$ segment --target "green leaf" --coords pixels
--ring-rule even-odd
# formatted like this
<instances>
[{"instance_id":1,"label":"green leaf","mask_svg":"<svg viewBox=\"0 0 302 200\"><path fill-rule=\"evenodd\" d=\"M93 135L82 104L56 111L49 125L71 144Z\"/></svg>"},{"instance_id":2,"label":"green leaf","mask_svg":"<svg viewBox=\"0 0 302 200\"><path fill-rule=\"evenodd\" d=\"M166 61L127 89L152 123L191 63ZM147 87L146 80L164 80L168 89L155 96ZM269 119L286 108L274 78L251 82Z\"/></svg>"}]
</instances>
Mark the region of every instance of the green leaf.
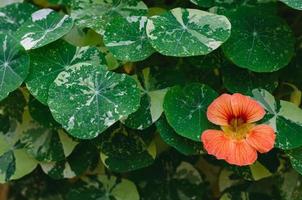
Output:
<instances>
[{"instance_id":1,"label":"green leaf","mask_svg":"<svg viewBox=\"0 0 302 200\"><path fill-rule=\"evenodd\" d=\"M4 7L10 5L10 4L19 3L23 3L24 0L5 0L0 2L0 7Z\"/></svg>"},{"instance_id":2,"label":"green leaf","mask_svg":"<svg viewBox=\"0 0 302 200\"><path fill-rule=\"evenodd\" d=\"M36 9L32 4L26 3L14 3L16 4L11 4L5 7L1 8L0 9L0 33L2 33L8 31L16 31L27 19L31 17L31 15Z\"/></svg>"},{"instance_id":3,"label":"green leaf","mask_svg":"<svg viewBox=\"0 0 302 200\"><path fill-rule=\"evenodd\" d=\"M111 199L118 200L139 200L139 194L136 187L134 183L128 180L123 178L121 179L116 177L112 175L108 176L104 175L100 175L96 177L84 177L74 185L68 193L67 192L66 200L71 200L94 199L102 199L107 200Z\"/></svg>"},{"instance_id":4,"label":"green leaf","mask_svg":"<svg viewBox=\"0 0 302 200\"><path fill-rule=\"evenodd\" d=\"M295 9L302 10L302 2L299 0L279 0L282 2Z\"/></svg>"},{"instance_id":5,"label":"green leaf","mask_svg":"<svg viewBox=\"0 0 302 200\"><path fill-rule=\"evenodd\" d=\"M133 0L109 0L111 1L103 0L73 0L71 15L77 25L84 28L86 27L90 28L94 30L99 34L104 35L106 25L112 21L116 16L121 16L126 17L135 15L136 16L143 16L147 14L147 7L143 1Z\"/></svg>"},{"instance_id":6,"label":"green leaf","mask_svg":"<svg viewBox=\"0 0 302 200\"><path fill-rule=\"evenodd\" d=\"M75 64L82 63L90 63L96 65L105 64L105 59L103 55L96 47L77 47L73 46L62 40L59 40L55 42L43 47L36 50L32 50L29 55L31 60L29 74L26 80L25 80L27 87L33 96L46 105L47 103L49 87L53 81L54 81L58 74L71 66Z\"/></svg>"},{"instance_id":7,"label":"green leaf","mask_svg":"<svg viewBox=\"0 0 302 200\"><path fill-rule=\"evenodd\" d=\"M177 133L182 136L198 142L200 141L200 136L203 131L211 127L211 125L208 120L206 116L206 110L209 105L218 95L214 90L207 86L202 84L197 83L193 83L182 87L180 86L175 86L169 89L165 97L164 102L164 110L167 120Z\"/></svg>"},{"instance_id":8,"label":"green leaf","mask_svg":"<svg viewBox=\"0 0 302 200\"><path fill-rule=\"evenodd\" d=\"M200 154L202 151L202 146L201 142L196 142L181 136L177 134L169 124L164 116L163 116L156 122L156 126L159 133L162 139L169 145L173 147L185 155L189 155Z\"/></svg>"},{"instance_id":9,"label":"green leaf","mask_svg":"<svg viewBox=\"0 0 302 200\"><path fill-rule=\"evenodd\" d=\"M56 162L46 162L40 163L40 165L43 171L52 178L55 179L71 178L82 175L86 170L95 168L96 165L99 157L98 151L95 146L91 145L88 145L84 143L79 143L68 157L63 160ZM82 161L85 160L85 162Z\"/></svg>"},{"instance_id":10,"label":"green leaf","mask_svg":"<svg viewBox=\"0 0 302 200\"><path fill-rule=\"evenodd\" d=\"M268 92L264 90L256 89L252 91L254 98L260 102L267 112L263 122L267 123L273 127L277 135L276 140L275 146L282 149L291 149L296 148L302 146L301 131L302 133L302 110L291 102L281 100L279 101L274 99L274 97Z\"/></svg>"},{"instance_id":11,"label":"green leaf","mask_svg":"<svg viewBox=\"0 0 302 200\"><path fill-rule=\"evenodd\" d=\"M37 126L31 128L25 131L22 136L20 141L22 145L24 145L25 150L32 156L39 161L47 162L54 161L60 161L65 159L72 151L75 146L76 146L77 142L73 141L64 131L60 130L56 130L37 125Z\"/></svg>"},{"instance_id":12,"label":"green leaf","mask_svg":"<svg viewBox=\"0 0 302 200\"><path fill-rule=\"evenodd\" d=\"M300 146L299 148L293 149L286 152L290 159L291 164L294 169L301 174L302 174L302 149Z\"/></svg>"},{"instance_id":13,"label":"green leaf","mask_svg":"<svg viewBox=\"0 0 302 200\"><path fill-rule=\"evenodd\" d=\"M175 8L161 15L150 17L148 20L146 29L151 45L159 52L164 55L181 57L207 54L216 49L230 37L231 25L227 18L224 16L212 14L201 10L191 9Z\"/></svg>"},{"instance_id":14,"label":"green leaf","mask_svg":"<svg viewBox=\"0 0 302 200\"><path fill-rule=\"evenodd\" d=\"M19 45L17 41L12 36L3 34L0 33L0 101L9 95L8 94L18 88L22 83L26 77L28 73L29 67L29 57L21 45Z\"/></svg>"},{"instance_id":15,"label":"green leaf","mask_svg":"<svg viewBox=\"0 0 302 200\"><path fill-rule=\"evenodd\" d=\"M233 66L226 66L222 68L223 82L224 86L232 93L240 93L250 95L252 94L252 90L256 88L262 88L267 90L270 92L272 92L277 88L278 84L278 77L276 73L257 73L244 69Z\"/></svg>"},{"instance_id":16,"label":"green leaf","mask_svg":"<svg viewBox=\"0 0 302 200\"><path fill-rule=\"evenodd\" d=\"M124 119L121 120L126 126L135 129L141 130L147 128L157 121L161 115L163 111L163 105L164 97L168 89L160 89L154 86L154 82L156 82L152 76L150 72L150 68L146 68L142 70L142 73L138 73L136 77L136 74L134 77L137 81L138 86L141 90L141 100L139 109Z\"/></svg>"},{"instance_id":17,"label":"green leaf","mask_svg":"<svg viewBox=\"0 0 302 200\"><path fill-rule=\"evenodd\" d=\"M47 8L43 9L37 11L32 14L30 19L29 19L18 29L17 34L18 38L21 38L21 43L26 50L35 49L46 45L57 40L69 32L73 26L73 20L67 15L62 16L58 13L51 9Z\"/></svg>"},{"instance_id":18,"label":"green leaf","mask_svg":"<svg viewBox=\"0 0 302 200\"><path fill-rule=\"evenodd\" d=\"M229 39L222 47L227 58L228 58L239 67L246 68L252 71L259 72L272 72L280 69L288 64L294 54L294 39L293 34L290 28L284 20L272 14L266 12L262 12L257 7L251 8L242 7L234 12L229 12L227 16L228 16L232 24L232 33Z\"/></svg>"},{"instance_id":19,"label":"green leaf","mask_svg":"<svg viewBox=\"0 0 302 200\"><path fill-rule=\"evenodd\" d=\"M145 29L147 21L147 16L131 16L125 18L121 16L115 16L111 21L111 22L106 25L106 29L104 35L104 44L114 56L120 60L129 61L133 62L143 60L150 56L154 51L147 38Z\"/></svg>"},{"instance_id":20,"label":"green leaf","mask_svg":"<svg viewBox=\"0 0 302 200\"><path fill-rule=\"evenodd\" d=\"M143 132L136 131L124 128L123 126L115 128L115 127L111 128L106 132L98 139L101 143L100 142L101 155L101 159L106 167L113 171L120 172L126 172L136 170L141 168L146 167L152 164L156 156L156 147L154 142L151 142L149 138L145 138L150 136L150 130L148 129Z\"/></svg>"},{"instance_id":21,"label":"green leaf","mask_svg":"<svg viewBox=\"0 0 302 200\"><path fill-rule=\"evenodd\" d=\"M132 78L124 74L118 74L104 70L102 66L91 65L87 63L79 63L60 73L51 86L50 85L48 103L55 120L62 124L65 129L73 136L83 139L89 139L94 138L120 119L129 115L138 109L140 100L140 94L135 82Z\"/></svg>"}]
</instances>

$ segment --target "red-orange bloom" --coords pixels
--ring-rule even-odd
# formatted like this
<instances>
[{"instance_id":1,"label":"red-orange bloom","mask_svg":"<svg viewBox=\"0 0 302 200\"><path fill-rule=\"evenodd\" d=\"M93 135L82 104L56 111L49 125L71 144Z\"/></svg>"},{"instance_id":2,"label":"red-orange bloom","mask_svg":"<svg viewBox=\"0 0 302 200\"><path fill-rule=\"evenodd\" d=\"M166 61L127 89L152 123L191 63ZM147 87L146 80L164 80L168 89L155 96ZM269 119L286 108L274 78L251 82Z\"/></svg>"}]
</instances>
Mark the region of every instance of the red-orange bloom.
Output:
<instances>
[{"instance_id":1,"label":"red-orange bloom","mask_svg":"<svg viewBox=\"0 0 302 200\"><path fill-rule=\"evenodd\" d=\"M268 125L256 125L255 122L263 118L265 114L265 111L261 105L256 101L247 96L246 96L237 93L232 95L224 94L214 100L207 110L207 116L209 120L216 125L220 125L222 130L207 130L202 133L201 139L208 153L217 157L217 159L225 159L228 163L241 166L253 164L257 159L257 151L261 153L265 153L271 150L274 146L276 136L272 127Z\"/></svg>"}]
</instances>

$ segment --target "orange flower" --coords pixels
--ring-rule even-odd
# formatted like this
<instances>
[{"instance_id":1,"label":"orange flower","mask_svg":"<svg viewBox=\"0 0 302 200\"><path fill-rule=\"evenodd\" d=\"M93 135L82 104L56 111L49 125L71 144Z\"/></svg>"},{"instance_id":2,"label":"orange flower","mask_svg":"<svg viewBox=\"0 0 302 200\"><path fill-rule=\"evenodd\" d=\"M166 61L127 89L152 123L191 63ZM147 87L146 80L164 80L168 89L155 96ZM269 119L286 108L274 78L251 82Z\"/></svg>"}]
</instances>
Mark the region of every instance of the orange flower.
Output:
<instances>
[{"instance_id":1,"label":"orange flower","mask_svg":"<svg viewBox=\"0 0 302 200\"><path fill-rule=\"evenodd\" d=\"M208 153L217 157L217 159L225 159L228 163L241 166L253 164L257 159L257 151L261 153L265 153L271 150L274 146L275 138L276 137L272 127L268 125L256 125L255 122L263 118L265 114L265 111L259 103L247 96L245 96L237 93L232 95L224 94L214 100L208 108L207 113L208 120L217 125L220 125L222 130L207 130L202 133L201 139Z\"/></svg>"}]
</instances>

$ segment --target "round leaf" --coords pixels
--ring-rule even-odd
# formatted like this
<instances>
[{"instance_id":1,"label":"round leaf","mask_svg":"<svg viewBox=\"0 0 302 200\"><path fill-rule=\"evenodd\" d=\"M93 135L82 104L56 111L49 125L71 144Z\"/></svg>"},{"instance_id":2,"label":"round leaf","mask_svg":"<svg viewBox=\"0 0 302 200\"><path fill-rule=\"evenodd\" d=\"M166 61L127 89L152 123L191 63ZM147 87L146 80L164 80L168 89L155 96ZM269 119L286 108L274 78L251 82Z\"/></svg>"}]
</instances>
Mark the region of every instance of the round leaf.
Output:
<instances>
[{"instance_id":1,"label":"round leaf","mask_svg":"<svg viewBox=\"0 0 302 200\"><path fill-rule=\"evenodd\" d=\"M8 94L18 88L22 83L26 77L28 73L29 67L29 57L23 48L12 36L3 34L0 33L0 100L4 99Z\"/></svg>"},{"instance_id":2,"label":"round leaf","mask_svg":"<svg viewBox=\"0 0 302 200\"><path fill-rule=\"evenodd\" d=\"M21 43L26 50L38 48L46 45L60 38L69 32L73 26L73 20L67 15L62 16L58 13L51 9L42 9L37 11L32 14L30 19L29 19L18 29L17 34L21 41Z\"/></svg>"},{"instance_id":3,"label":"round leaf","mask_svg":"<svg viewBox=\"0 0 302 200\"><path fill-rule=\"evenodd\" d=\"M90 63L95 65L104 64L104 57L97 48L93 47L75 47L62 40L59 40L55 42L43 47L36 50L32 50L29 55L30 55L30 69L29 74L26 80L25 80L27 87L33 96L43 103L47 104L49 85L54 81L58 74L66 69L71 66L78 63Z\"/></svg>"},{"instance_id":4,"label":"round leaf","mask_svg":"<svg viewBox=\"0 0 302 200\"><path fill-rule=\"evenodd\" d=\"M230 12L228 16L232 24L232 33L230 38L222 47L225 54L230 60L240 67L246 68L256 72L270 72L278 70L289 63L294 53L294 39L293 34L290 28L284 20L274 15L264 12L257 11L257 8L247 8L243 7L234 12Z\"/></svg>"},{"instance_id":5,"label":"round leaf","mask_svg":"<svg viewBox=\"0 0 302 200\"><path fill-rule=\"evenodd\" d=\"M211 127L206 115L206 110L209 105L218 95L214 90L207 86L202 84L197 83L193 83L183 87L179 86L172 87L167 93L164 100L164 110L167 120L177 133L182 136L198 142L200 141L200 136L203 131Z\"/></svg>"},{"instance_id":6,"label":"round leaf","mask_svg":"<svg viewBox=\"0 0 302 200\"><path fill-rule=\"evenodd\" d=\"M191 9L175 8L161 15L152 17L148 19L146 30L151 44L157 51L164 55L184 57L184 56L205 55L216 49L227 40L230 35L231 25L227 18L224 16L212 14L201 10Z\"/></svg>"},{"instance_id":7,"label":"round leaf","mask_svg":"<svg viewBox=\"0 0 302 200\"><path fill-rule=\"evenodd\" d=\"M282 2L295 9L302 10L302 2L299 0L279 0Z\"/></svg>"},{"instance_id":8,"label":"round leaf","mask_svg":"<svg viewBox=\"0 0 302 200\"><path fill-rule=\"evenodd\" d=\"M115 57L121 60L128 61L133 61L131 62L143 60L150 56L154 51L150 44L146 35L145 28L147 21L147 17L143 16L133 16L125 18L120 16L116 16L107 24L105 33L104 34L104 44Z\"/></svg>"},{"instance_id":9,"label":"round leaf","mask_svg":"<svg viewBox=\"0 0 302 200\"><path fill-rule=\"evenodd\" d=\"M138 109L140 100L140 94L134 79L124 74L119 74L105 70L100 66L91 65L86 63L81 63L72 66L67 70L61 72L50 87L48 103L55 120L62 124L65 129L72 135L79 138L86 139L94 138L110 126L120 119L132 113Z\"/></svg>"}]
</instances>

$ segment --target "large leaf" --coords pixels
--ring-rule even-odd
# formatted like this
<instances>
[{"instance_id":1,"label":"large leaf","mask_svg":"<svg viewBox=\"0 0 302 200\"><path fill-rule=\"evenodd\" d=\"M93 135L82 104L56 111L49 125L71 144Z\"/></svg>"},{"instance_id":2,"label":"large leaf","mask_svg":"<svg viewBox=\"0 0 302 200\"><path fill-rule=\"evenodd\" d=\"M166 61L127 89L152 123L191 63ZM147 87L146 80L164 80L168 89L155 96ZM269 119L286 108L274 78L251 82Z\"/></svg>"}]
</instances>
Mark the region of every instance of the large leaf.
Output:
<instances>
[{"instance_id":1,"label":"large leaf","mask_svg":"<svg viewBox=\"0 0 302 200\"><path fill-rule=\"evenodd\" d=\"M3 34L0 33L0 100L4 99L8 94L18 88L22 83L26 77L28 73L29 67L29 57L21 45L19 45L17 41L12 36Z\"/></svg>"},{"instance_id":2,"label":"large leaf","mask_svg":"<svg viewBox=\"0 0 302 200\"><path fill-rule=\"evenodd\" d=\"M50 87L48 103L51 111L55 119L72 135L79 138L86 139L94 138L110 126L120 119L132 113L138 109L140 100L140 94L134 79L124 74L118 74L104 70L102 66L92 65L85 63L79 63L60 73L53 83Z\"/></svg>"},{"instance_id":3,"label":"large leaf","mask_svg":"<svg viewBox=\"0 0 302 200\"><path fill-rule=\"evenodd\" d=\"M205 55L216 49L230 37L231 28L231 24L225 16L217 15L200 10L192 9L175 8L161 15L152 17L148 19L146 30L151 44L156 50L162 54L172 56L183 56Z\"/></svg>"},{"instance_id":4,"label":"large leaf","mask_svg":"<svg viewBox=\"0 0 302 200\"><path fill-rule=\"evenodd\" d=\"M49 86L54 81L58 74L66 69L71 66L78 63L90 63L95 65L104 64L104 57L98 49L94 47L77 47L73 46L62 40L57 41L37 50L33 50L29 53L31 62L29 74L26 80L27 87L32 94L34 96L40 101L45 104L47 103Z\"/></svg>"},{"instance_id":5,"label":"large leaf","mask_svg":"<svg viewBox=\"0 0 302 200\"><path fill-rule=\"evenodd\" d=\"M279 101L274 99L274 98L268 91L262 90L257 89L252 91L254 98L260 102L263 106L267 112L266 117L265 115L264 121L274 128L277 135L276 140L275 146L282 149L291 149L296 148L302 146L302 110L291 102L281 100Z\"/></svg>"},{"instance_id":6,"label":"large leaf","mask_svg":"<svg viewBox=\"0 0 302 200\"><path fill-rule=\"evenodd\" d=\"M299 0L281 0L279 1L283 2L289 6L295 9L302 10L302 2Z\"/></svg>"},{"instance_id":7,"label":"large leaf","mask_svg":"<svg viewBox=\"0 0 302 200\"><path fill-rule=\"evenodd\" d=\"M156 126L161 137L167 144L173 147L185 155L200 154L202 151L202 146L201 142L196 142L181 136L176 133L170 125L169 125L164 116L163 116L156 122Z\"/></svg>"},{"instance_id":8,"label":"large leaf","mask_svg":"<svg viewBox=\"0 0 302 200\"><path fill-rule=\"evenodd\" d=\"M71 189L67 194L65 200L80 200L85 199L90 200L94 199L107 200L113 199L116 200L139 200L139 194L136 187L134 183L126 179L122 178L118 178L112 175L108 176L104 175L100 175L96 177L82 177Z\"/></svg>"},{"instance_id":9,"label":"large leaf","mask_svg":"<svg viewBox=\"0 0 302 200\"><path fill-rule=\"evenodd\" d=\"M102 35L104 34L106 25L112 21L116 16L121 16L125 17L130 16L144 16L147 12L147 7L142 1L134 0L109 0L111 1L103 0L74 0L72 6L71 16L75 19L75 23L79 26L84 28L87 27L91 28L97 32Z\"/></svg>"},{"instance_id":10,"label":"large leaf","mask_svg":"<svg viewBox=\"0 0 302 200\"><path fill-rule=\"evenodd\" d=\"M250 8L242 7L236 11L228 13L228 16L232 24L232 33L230 38L222 47L225 54L232 62L241 67L249 69L256 72L270 72L278 70L288 64L294 53L294 39L293 34L290 28L284 20L274 15L255 8Z\"/></svg>"},{"instance_id":11,"label":"large leaf","mask_svg":"<svg viewBox=\"0 0 302 200\"><path fill-rule=\"evenodd\" d=\"M164 102L164 110L167 120L177 133L182 136L190 139L196 141L200 141L200 136L203 131L211 127L211 125L208 120L206 116L206 110L209 105L218 95L214 90L207 86L202 84L197 83L193 83L182 87L180 86L175 86L169 89L165 97Z\"/></svg>"},{"instance_id":12,"label":"large leaf","mask_svg":"<svg viewBox=\"0 0 302 200\"><path fill-rule=\"evenodd\" d=\"M150 56L154 51L154 50L150 44L146 35L145 27L147 22L147 17L143 16L131 16L125 18L121 16L116 16L106 25L106 29L104 35L104 42L105 46L110 50L115 57L121 60L130 61L138 61L143 60Z\"/></svg>"},{"instance_id":13,"label":"large leaf","mask_svg":"<svg viewBox=\"0 0 302 200\"><path fill-rule=\"evenodd\" d=\"M2 32L11 31L15 31L29 18L30 18L32 13L36 10L34 6L28 3L16 3L7 6L3 8L0 8L0 33Z\"/></svg>"},{"instance_id":14,"label":"large leaf","mask_svg":"<svg viewBox=\"0 0 302 200\"><path fill-rule=\"evenodd\" d=\"M48 8L46 9L42 9L37 11L32 14L30 19L27 20L18 30L16 34L21 41L21 43L26 50L38 48L46 45L60 38L66 34L70 31L73 25L73 20L67 15L61 15L53 10Z\"/></svg>"},{"instance_id":15,"label":"large leaf","mask_svg":"<svg viewBox=\"0 0 302 200\"><path fill-rule=\"evenodd\" d=\"M152 164L156 156L156 148L155 143L150 141L150 130L148 129L142 132L131 130L122 126L116 128L114 127L105 132L99 139L100 143L101 155L101 159L106 167L107 167L113 171L120 172L126 172L136 170L141 168L146 167Z\"/></svg>"}]
</instances>

